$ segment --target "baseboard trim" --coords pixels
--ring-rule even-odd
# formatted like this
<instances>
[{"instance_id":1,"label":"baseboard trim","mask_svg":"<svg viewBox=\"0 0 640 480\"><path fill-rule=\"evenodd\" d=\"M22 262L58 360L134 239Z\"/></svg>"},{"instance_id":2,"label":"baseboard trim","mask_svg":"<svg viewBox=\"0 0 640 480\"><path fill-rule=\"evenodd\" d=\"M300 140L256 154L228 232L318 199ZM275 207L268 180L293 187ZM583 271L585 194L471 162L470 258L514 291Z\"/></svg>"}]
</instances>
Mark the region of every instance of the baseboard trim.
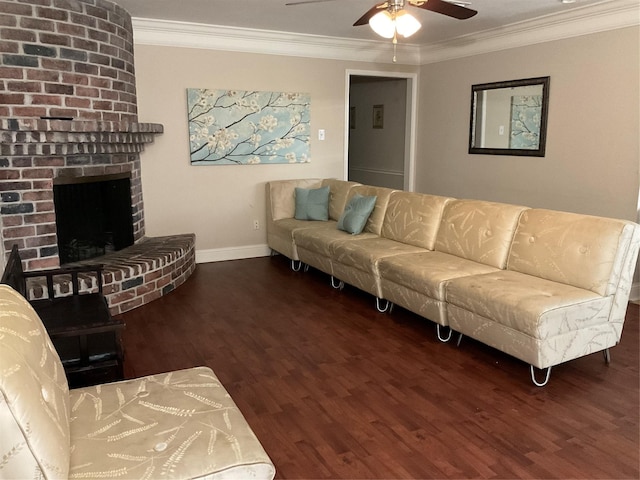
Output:
<instances>
[{"instance_id":1,"label":"baseboard trim","mask_svg":"<svg viewBox=\"0 0 640 480\"><path fill-rule=\"evenodd\" d=\"M196 263L206 263L233 260L252 258L269 256L271 252L269 248L266 244L261 244L259 245L252 245L237 247L201 250L196 250Z\"/></svg>"},{"instance_id":2,"label":"baseboard trim","mask_svg":"<svg viewBox=\"0 0 640 480\"><path fill-rule=\"evenodd\" d=\"M632 285L632 286L630 294L630 301L635 302L640 302L640 283L636 283Z\"/></svg>"}]
</instances>

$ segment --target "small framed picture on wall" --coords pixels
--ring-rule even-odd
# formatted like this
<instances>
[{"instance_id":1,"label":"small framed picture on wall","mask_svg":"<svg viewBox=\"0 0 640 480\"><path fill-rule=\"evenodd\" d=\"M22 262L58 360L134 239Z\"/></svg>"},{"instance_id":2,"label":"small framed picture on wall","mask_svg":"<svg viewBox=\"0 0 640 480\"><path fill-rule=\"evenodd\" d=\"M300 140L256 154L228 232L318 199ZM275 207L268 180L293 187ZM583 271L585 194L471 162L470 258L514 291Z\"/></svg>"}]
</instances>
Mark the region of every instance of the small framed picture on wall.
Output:
<instances>
[{"instance_id":1,"label":"small framed picture on wall","mask_svg":"<svg viewBox=\"0 0 640 480\"><path fill-rule=\"evenodd\" d=\"M373 105L373 129L382 129L384 124L384 105Z\"/></svg>"}]
</instances>

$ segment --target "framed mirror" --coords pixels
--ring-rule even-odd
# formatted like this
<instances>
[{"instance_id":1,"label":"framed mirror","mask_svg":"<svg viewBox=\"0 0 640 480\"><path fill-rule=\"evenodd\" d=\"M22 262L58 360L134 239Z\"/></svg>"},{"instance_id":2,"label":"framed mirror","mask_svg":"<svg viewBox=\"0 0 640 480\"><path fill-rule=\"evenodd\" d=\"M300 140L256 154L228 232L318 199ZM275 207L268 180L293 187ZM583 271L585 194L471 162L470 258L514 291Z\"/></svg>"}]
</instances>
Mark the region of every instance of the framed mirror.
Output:
<instances>
[{"instance_id":1,"label":"framed mirror","mask_svg":"<svg viewBox=\"0 0 640 480\"><path fill-rule=\"evenodd\" d=\"M469 149L469 154L488 154L544 157L545 152L550 76L474 85L472 86Z\"/></svg>"}]
</instances>

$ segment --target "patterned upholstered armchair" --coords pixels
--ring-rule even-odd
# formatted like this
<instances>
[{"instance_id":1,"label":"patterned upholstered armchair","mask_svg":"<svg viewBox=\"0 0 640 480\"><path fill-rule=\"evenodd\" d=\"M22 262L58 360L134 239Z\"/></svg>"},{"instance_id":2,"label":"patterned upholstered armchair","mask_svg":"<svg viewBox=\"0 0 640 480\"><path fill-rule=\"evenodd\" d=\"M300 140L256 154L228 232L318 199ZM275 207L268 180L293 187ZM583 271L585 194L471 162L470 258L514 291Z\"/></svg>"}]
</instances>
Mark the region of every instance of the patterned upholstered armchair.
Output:
<instances>
[{"instance_id":1,"label":"patterned upholstered armchair","mask_svg":"<svg viewBox=\"0 0 640 480\"><path fill-rule=\"evenodd\" d=\"M0 285L0 478L37 478L52 479L75 478L195 478L218 479L241 478L273 479L275 472L274 466L233 401L210 369L201 367L69 391L62 365L42 323L27 301L9 286Z\"/></svg>"}]
</instances>

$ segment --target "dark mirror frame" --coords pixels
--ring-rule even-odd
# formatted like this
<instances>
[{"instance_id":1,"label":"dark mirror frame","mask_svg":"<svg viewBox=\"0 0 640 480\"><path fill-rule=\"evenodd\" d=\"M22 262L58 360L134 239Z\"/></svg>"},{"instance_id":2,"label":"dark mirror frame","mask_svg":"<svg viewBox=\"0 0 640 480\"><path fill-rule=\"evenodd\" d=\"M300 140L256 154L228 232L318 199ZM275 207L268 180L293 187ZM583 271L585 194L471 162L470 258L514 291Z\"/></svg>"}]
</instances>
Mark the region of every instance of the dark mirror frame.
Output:
<instances>
[{"instance_id":1,"label":"dark mirror frame","mask_svg":"<svg viewBox=\"0 0 640 480\"><path fill-rule=\"evenodd\" d=\"M472 85L471 98L471 107L469 141L469 154L483 154L502 155L525 156L536 156L541 157L545 156L549 93L550 76L540 77L516 80ZM477 100L479 92L488 90L531 86L542 85L542 106L538 149L491 148L479 147L475 146L475 133L477 126L477 120L476 116L477 110Z\"/></svg>"}]
</instances>

